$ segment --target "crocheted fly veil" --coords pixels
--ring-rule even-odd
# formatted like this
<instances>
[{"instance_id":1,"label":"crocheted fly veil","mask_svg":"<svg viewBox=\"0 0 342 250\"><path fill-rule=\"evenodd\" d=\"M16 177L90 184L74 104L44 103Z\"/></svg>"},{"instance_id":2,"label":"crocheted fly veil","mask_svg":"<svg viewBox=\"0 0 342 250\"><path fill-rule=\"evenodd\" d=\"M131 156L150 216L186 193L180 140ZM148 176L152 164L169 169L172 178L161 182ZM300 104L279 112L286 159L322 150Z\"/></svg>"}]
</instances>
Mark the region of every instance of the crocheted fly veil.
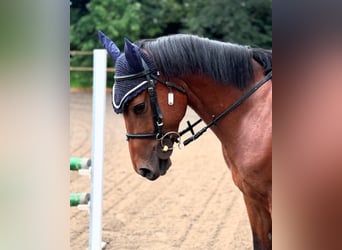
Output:
<instances>
[{"instance_id":1,"label":"crocheted fly veil","mask_svg":"<svg viewBox=\"0 0 342 250\"><path fill-rule=\"evenodd\" d=\"M98 34L102 44L106 49L115 64L115 75L116 77L129 75L139 73L145 71L141 60L144 60L149 69L152 73L156 73L157 71L156 67L153 61L152 57L141 51L142 50L125 38L125 44L124 53L121 53L119 49L114 42L109 39L103 32L99 31ZM142 75L140 78L128 79L118 79L114 81L113 89L112 94L112 104L115 112L118 114L123 112L126 105L139 94L143 91L147 89L147 85L146 76Z\"/></svg>"}]
</instances>

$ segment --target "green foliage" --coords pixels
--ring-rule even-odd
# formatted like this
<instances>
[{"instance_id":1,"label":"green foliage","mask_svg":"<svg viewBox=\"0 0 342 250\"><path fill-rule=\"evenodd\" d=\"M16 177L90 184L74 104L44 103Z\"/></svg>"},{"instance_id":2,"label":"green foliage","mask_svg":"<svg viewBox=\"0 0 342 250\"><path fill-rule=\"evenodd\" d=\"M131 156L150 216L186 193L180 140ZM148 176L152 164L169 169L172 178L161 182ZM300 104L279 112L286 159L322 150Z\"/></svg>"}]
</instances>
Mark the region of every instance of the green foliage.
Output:
<instances>
[{"instance_id":1,"label":"green foliage","mask_svg":"<svg viewBox=\"0 0 342 250\"><path fill-rule=\"evenodd\" d=\"M124 40L123 37L129 35L129 39L137 39L140 35L140 26L141 4L132 0L90 0L86 1L83 1L83 5L79 4L75 6L71 5L71 14L75 16L71 18L72 22L70 26L70 50L92 50L96 48L102 48L98 38L97 31L100 30L109 35L117 44L122 49ZM89 80L89 73L83 72L71 72L72 86L78 85L89 86L89 81L91 85L91 77ZM92 56L73 56L70 60L71 66L92 66ZM112 72L108 76L108 86L112 85ZM108 66L113 68L113 62L109 60Z\"/></svg>"},{"instance_id":2,"label":"green foliage","mask_svg":"<svg viewBox=\"0 0 342 250\"><path fill-rule=\"evenodd\" d=\"M87 88L92 87L93 76L93 72L91 71L87 71L83 72L73 71L74 72L70 72L70 87L77 88L82 87ZM112 86L112 81L109 85L109 82L107 81L108 88L111 84Z\"/></svg>"},{"instance_id":3,"label":"green foliage","mask_svg":"<svg viewBox=\"0 0 342 250\"><path fill-rule=\"evenodd\" d=\"M272 0L198 0L194 1L186 0L141 0L137 1L129 0L72 0L70 23L70 50L92 50L96 48L102 48L97 35L97 31L101 30L109 36L118 46L122 50L125 36L132 41L144 38L152 38L177 33L191 33L214 39L259 47L272 48ZM91 86L91 74L80 72L71 72L72 85L84 85ZM92 66L92 56L73 56L70 60L72 66ZM108 86L112 86L112 73L108 73ZM113 67L113 62L109 59L109 67Z\"/></svg>"},{"instance_id":4,"label":"green foliage","mask_svg":"<svg viewBox=\"0 0 342 250\"><path fill-rule=\"evenodd\" d=\"M243 1L233 0L199 0L184 4L188 11L188 14L184 22L186 27L184 30L188 32L193 33L207 37L224 41L228 41L257 47L272 48L272 4L271 0L247 0Z\"/></svg>"},{"instance_id":5,"label":"green foliage","mask_svg":"<svg viewBox=\"0 0 342 250\"><path fill-rule=\"evenodd\" d=\"M131 39L137 39L140 34L140 30L141 26L139 21L141 12L141 4L132 0L91 0L86 6L89 13L80 17L78 20L71 24L70 33L71 49L90 50L101 47L96 31L101 30L117 42L118 46L123 46L123 36L128 33Z\"/></svg>"},{"instance_id":6,"label":"green foliage","mask_svg":"<svg viewBox=\"0 0 342 250\"><path fill-rule=\"evenodd\" d=\"M181 1L173 0L142 0L138 2L140 2L142 7L141 9L143 14L141 16L141 38L153 38L164 35L168 35L174 33L178 33L180 28L182 27L181 18L185 15L183 6Z\"/></svg>"}]
</instances>

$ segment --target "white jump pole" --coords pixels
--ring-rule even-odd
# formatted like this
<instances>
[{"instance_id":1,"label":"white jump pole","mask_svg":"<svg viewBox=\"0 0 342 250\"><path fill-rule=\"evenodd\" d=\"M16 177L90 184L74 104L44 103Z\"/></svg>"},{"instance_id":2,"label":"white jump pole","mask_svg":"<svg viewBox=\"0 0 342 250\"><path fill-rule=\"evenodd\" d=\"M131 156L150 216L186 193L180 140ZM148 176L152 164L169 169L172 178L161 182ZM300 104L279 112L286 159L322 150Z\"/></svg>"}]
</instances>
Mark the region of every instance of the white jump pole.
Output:
<instances>
[{"instance_id":1,"label":"white jump pole","mask_svg":"<svg viewBox=\"0 0 342 250\"><path fill-rule=\"evenodd\" d=\"M104 148L105 109L106 97L106 79L107 57L107 52L103 49L94 49L93 66L93 99L92 122L92 153L91 184L90 216L90 226L89 231L90 235L89 240L89 250L102 250L102 204L103 182Z\"/></svg>"}]
</instances>

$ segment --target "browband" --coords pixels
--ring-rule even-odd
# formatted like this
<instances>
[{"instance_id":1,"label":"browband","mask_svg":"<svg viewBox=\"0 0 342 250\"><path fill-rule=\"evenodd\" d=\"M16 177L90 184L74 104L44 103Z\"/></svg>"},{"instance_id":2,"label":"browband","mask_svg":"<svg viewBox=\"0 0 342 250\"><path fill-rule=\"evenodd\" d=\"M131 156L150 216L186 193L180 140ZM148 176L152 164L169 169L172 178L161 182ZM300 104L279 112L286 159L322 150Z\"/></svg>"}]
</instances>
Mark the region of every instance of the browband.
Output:
<instances>
[{"instance_id":1,"label":"browband","mask_svg":"<svg viewBox=\"0 0 342 250\"><path fill-rule=\"evenodd\" d=\"M122 76L114 76L114 79L118 81L123 80L130 80L142 77L153 73L150 71L152 70L148 69L135 74L126 75Z\"/></svg>"}]
</instances>

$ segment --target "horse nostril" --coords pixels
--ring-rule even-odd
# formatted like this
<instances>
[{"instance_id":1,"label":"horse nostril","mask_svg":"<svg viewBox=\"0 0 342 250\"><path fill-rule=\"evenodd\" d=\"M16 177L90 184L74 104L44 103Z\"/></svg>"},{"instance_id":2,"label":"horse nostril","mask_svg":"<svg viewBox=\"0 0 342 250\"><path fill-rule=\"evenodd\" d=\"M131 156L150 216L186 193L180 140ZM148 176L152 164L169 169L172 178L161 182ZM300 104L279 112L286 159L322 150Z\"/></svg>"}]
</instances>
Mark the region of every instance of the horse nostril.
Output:
<instances>
[{"instance_id":1,"label":"horse nostril","mask_svg":"<svg viewBox=\"0 0 342 250\"><path fill-rule=\"evenodd\" d=\"M140 172L138 173L144 177L151 176L152 175L152 171L150 169L144 168L140 168L138 172Z\"/></svg>"},{"instance_id":2,"label":"horse nostril","mask_svg":"<svg viewBox=\"0 0 342 250\"><path fill-rule=\"evenodd\" d=\"M138 173L142 176L152 181L156 179L160 176L160 174L153 171L153 169L149 169L148 167L138 169Z\"/></svg>"}]
</instances>

